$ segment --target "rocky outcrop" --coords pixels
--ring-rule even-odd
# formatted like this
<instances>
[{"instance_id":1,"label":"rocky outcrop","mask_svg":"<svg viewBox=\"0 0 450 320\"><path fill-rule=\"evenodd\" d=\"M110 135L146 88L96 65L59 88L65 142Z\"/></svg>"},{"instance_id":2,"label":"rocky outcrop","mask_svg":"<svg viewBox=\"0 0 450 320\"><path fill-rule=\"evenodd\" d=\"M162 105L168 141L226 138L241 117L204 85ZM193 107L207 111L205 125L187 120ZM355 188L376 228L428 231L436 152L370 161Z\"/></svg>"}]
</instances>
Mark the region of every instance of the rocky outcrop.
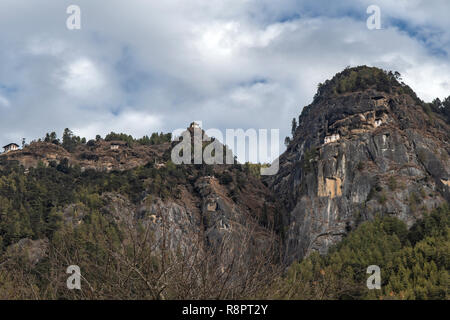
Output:
<instances>
[{"instance_id":1,"label":"rocky outcrop","mask_svg":"<svg viewBox=\"0 0 450 320\"><path fill-rule=\"evenodd\" d=\"M216 253L224 264L233 262L238 255L240 261L250 264L259 251L269 252L279 240L284 243L285 262L289 263L315 251L324 253L363 221L372 219L377 215L393 215L411 225L426 212L450 200L450 127L440 115L428 112L409 87L399 83L393 75L374 68L365 67L346 70L321 86L312 104L304 108L299 119L299 125L286 151L279 157L280 169L278 174L261 179L252 174L250 165L242 166L237 163L209 166L203 164L183 165L175 170L169 160L172 148L179 142L143 146L102 140L79 145L70 153L60 146L52 143L35 142L21 150L1 155L0 160L18 160L26 169L41 165L54 166L63 173L65 166L87 170L112 171L148 167L164 173L158 180L152 175L145 176L145 185L132 201L118 190L95 195L102 199L101 212L115 223L125 226L125 230L132 233L142 226L149 228L155 244L164 246L175 252L184 252L192 249ZM63 208L63 220L65 224L77 228L90 213L82 203L73 203ZM188 129L192 144L197 141L203 148L207 143L202 129L192 124ZM167 192L158 192L148 186L160 185L162 180L172 178Z\"/></svg>"},{"instance_id":2,"label":"rocky outcrop","mask_svg":"<svg viewBox=\"0 0 450 320\"><path fill-rule=\"evenodd\" d=\"M99 171L124 170L128 170L151 162L157 164L164 161L164 154L170 149L170 143L164 143L157 145L138 145L140 144L129 145L120 141L108 141L100 140L90 144L82 144L77 146L73 152L69 152L60 145L48 142L35 141L20 150L9 152L5 154L0 154L0 159L11 160L16 160L27 169L33 167L37 167L39 164L47 166L52 165L56 166L66 158L69 166L79 166L81 172L90 169Z\"/></svg>"},{"instance_id":3,"label":"rocky outcrop","mask_svg":"<svg viewBox=\"0 0 450 320\"><path fill-rule=\"evenodd\" d=\"M339 241L360 222L374 217L378 214L396 216L410 225L425 212L449 200L449 182L450 162L449 126L436 115L432 116L426 114L417 98L394 90L390 93L380 92L375 89L368 89L353 92L322 97L304 109L299 119L299 125L291 142L286 151L280 158L280 171L276 176L268 177L266 181L271 189L281 198L289 213L287 218L286 253L287 262L300 258L316 250L324 254L329 247Z\"/></svg>"},{"instance_id":4,"label":"rocky outcrop","mask_svg":"<svg viewBox=\"0 0 450 320\"><path fill-rule=\"evenodd\" d=\"M144 228L149 231L148 240L152 243L154 250L169 249L172 253L198 252L214 252L222 265L232 264L238 260L242 263L250 263L255 255L243 253L252 252L269 252L279 246L278 238L273 231L267 229L261 225L255 215L260 215L265 203L268 216L273 216L276 206L271 199L267 199L268 189L260 182L253 186L253 189L242 191L251 193L253 198L247 203L233 200L230 196L230 186L221 185L215 176L199 176L193 180L193 185L179 185L180 195L176 198L161 198L148 193L139 203L134 203L125 196L118 193L109 192L102 194L101 199L102 206L100 212L112 222L121 226L124 234L124 241L131 241L137 230ZM83 224L83 218L90 214L83 204L72 204L63 209L63 222L75 228Z\"/></svg>"},{"instance_id":5,"label":"rocky outcrop","mask_svg":"<svg viewBox=\"0 0 450 320\"><path fill-rule=\"evenodd\" d=\"M16 243L8 247L7 256L19 256L23 258L23 261L33 266L34 266L42 260L47 257L49 243L48 239L42 239L34 240L27 238L23 238Z\"/></svg>"}]
</instances>

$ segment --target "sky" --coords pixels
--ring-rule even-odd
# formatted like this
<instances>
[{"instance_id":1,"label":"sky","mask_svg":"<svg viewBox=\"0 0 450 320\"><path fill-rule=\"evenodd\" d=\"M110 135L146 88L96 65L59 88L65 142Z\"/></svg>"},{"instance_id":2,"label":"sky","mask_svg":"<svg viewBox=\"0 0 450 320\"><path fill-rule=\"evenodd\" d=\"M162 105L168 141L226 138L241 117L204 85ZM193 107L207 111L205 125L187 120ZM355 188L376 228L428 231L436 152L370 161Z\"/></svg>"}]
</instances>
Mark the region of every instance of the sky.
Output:
<instances>
[{"instance_id":1,"label":"sky","mask_svg":"<svg viewBox=\"0 0 450 320\"><path fill-rule=\"evenodd\" d=\"M353 1L249 0L175 0L154 1L133 0L38 0L0 0L0 145L43 137L46 132L56 131L59 137L67 126L76 134L88 139L111 132L123 132L138 137L157 131L169 132L186 127L194 120L201 121L204 129L280 129L280 151L284 150L283 139L290 134L291 118L299 116L303 107L311 103L319 82L325 81L347 66L368 65L401 72L404 81L425 101L450 96L450 1L442 0ZM78 5L81 10L81 30L69 30L65 24L69 16L66 11L70 5ZM380 7L381 28L370 30L365 23L370 15L366 11L371 4Z\"/></svg>"}]
</instances>

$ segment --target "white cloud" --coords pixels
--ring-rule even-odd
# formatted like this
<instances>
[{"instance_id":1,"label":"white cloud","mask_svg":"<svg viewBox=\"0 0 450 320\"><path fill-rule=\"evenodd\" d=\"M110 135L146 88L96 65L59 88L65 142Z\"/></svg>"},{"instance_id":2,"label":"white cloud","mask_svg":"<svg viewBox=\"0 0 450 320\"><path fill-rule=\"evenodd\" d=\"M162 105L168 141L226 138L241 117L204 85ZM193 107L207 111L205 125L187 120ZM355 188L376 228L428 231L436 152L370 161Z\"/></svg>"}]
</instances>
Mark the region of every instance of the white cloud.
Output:
<instances>
[{"instance_id":1,"label":"white cloud","mask_svg":"<svg viewBox=\"0 0 450 320\"><path fill-rule=\"evenodd\" d=\"M205 128L280 128L280 145L290 130L291 119L299 115L302 107L310 103L319 82L323 82L348 65L367 64L401 72L405 81L425 100L449 96L450 62L445 53L450 53L450 22L448 15L450 2L416 1L379 1L383 30L368 30L366 26L366 9L372 0L349 1L249 0L203 0L130 1L110 0L107 6L88 0L77 1L82 11L82 30L70 31L65 27L66 7L55 1L43 0L37 8L24 0L2 0L0 4L0 28L5 31L0 38L0 113L0 142L10 142L12 132L26 136L30 140L53 130L60 132L67 126L77 134L91 137L113 131L123 131L138 136L161 130L168 132L187 125L193 120L203 120ZM400 29L399 19L408 28Z\"/></svg>"},{"instance_id":2,"label":"white cloud","mask_svg":"<svg viewBox=\"0 0 450 320\"><path fill-rule=\"evenodd\" d=\"M85 58L81 58L65 67L59 75L61 78L61 87L70 95L82 97L88 97L96 93L95 91L103 88L105 81L103 76L93 62Z\"/></svg>"},{"instance_id":3,"label":"white cloud","mask_svg":"<svg viewBox=\"0 0 450 320\"><path fill-rule=\"evenodd\" d=\"M450 67L449 65L426 62L422 64L418 63L405 70L403 73L403 80L413 88L419 97L429 102L438 97L442 100L450 95L450 85L449 81Z\"/></svg>"},{"instance_id":4,"label":"white cloud","mask_svg":"<svg viewBox=\"0 0 450 320\"><path fill-rule=\"evenodd\" d=\"M193 31L197 38L195 41L198 50L201 54L209 56L215 60L218 58L239 54L240 50L251 48L265 48L274 40L286 29L296 30L295 24L287 23L278 23L271 25L264 29L259 29L252 26L242 24L236 21L229 21L221 22L215 21L195 27Z\"/></svg>"},{"instance_id":5,"label":"white cloud","mask_svg":"<svg viewBox=\"0 0 450 320\"><path fill-rule=\"evenodd\" d=\"M132 132L137 137L141 137L150 133L159 131L161 128L161 117L156 116L141 112L137 112L132 110L127 110L118 115L106 114L108 115L99 115L96 121L73 128L77 135L93 139L98 134L104 136L112 131L119 133L128 133Z\"/></svg>"}]
</instances>

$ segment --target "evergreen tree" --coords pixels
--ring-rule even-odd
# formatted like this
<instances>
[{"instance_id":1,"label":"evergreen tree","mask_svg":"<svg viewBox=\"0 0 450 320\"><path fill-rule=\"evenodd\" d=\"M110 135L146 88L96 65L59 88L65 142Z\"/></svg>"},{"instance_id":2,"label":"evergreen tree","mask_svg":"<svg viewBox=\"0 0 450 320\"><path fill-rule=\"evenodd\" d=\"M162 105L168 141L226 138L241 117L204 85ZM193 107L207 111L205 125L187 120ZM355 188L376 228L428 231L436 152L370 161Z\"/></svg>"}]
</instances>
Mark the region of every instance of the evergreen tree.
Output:
<instances>
[{"instance_id":1,"label":"evergreen tree","mask_svg":"<svg viewBox=\"0 0 450 320\"><path fill-rule=\"evenodd\" d=\"M296 118L294 118L292 119L291 132L292 136L294 137L296 129L297 129L297 123Z\"/></svg>"},{"instance_id":2,"label":"evergreen tree","mask_svg":"<svg viewBox=\"0 0 450 320\"><path fill-rule=\"evenodd\" d=\"M288 137L285 137L284 143L286 147L288 147L291 141L290 137L286 136Z\"/></svg>"}]
</instances>

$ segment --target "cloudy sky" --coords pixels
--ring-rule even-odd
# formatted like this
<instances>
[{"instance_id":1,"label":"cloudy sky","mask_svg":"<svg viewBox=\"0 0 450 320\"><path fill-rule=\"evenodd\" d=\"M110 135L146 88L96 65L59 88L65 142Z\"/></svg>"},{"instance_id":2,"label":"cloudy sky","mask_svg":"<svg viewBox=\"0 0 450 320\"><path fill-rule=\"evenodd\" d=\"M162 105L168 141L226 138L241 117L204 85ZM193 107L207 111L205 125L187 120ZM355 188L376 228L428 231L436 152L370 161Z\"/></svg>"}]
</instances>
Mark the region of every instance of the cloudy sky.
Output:
<instances>
[{"instance_id":1,"label":"cloudy sky","mask_svg":"<svg viewBox=\"0 0 450 320\"><path fill-rule=\"evenodd\" d=\"M103 0L0 0L0 143L20 142L23 136L29 141L44 136L46 132L55 131L60 135L65 127L71 128L76 134L90 138L113 131L141 136L156 131L171 132L175 129L186 127L192 120L202 120L204 128L280 129L280 140L289 135L291 119L299 115L303 107L311 102L318 84L346 67L364 64L399 71L407 82L425 102L450 95L450 1L442 0L353 1L247 0ZM81 8L81 30L68 30L66 8L74 3ZM381 10L381 30L369 30L366 25L368 5L377 4Z\"/></svg>"}]
</instances>

